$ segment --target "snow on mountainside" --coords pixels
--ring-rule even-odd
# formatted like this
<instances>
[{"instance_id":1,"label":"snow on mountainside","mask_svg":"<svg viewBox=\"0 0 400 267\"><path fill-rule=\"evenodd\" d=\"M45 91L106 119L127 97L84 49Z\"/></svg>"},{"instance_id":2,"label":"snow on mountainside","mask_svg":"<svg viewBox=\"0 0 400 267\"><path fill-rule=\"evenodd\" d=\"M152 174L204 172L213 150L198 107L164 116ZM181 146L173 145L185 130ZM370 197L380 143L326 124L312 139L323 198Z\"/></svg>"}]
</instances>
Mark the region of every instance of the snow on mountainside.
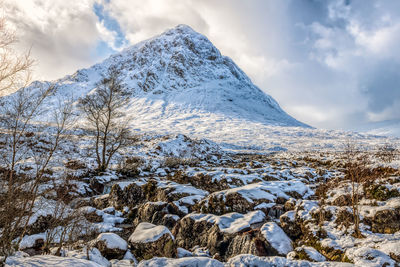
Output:
<instances>
[{"instance_id":1,"label":"snow on mountainside","mask_svg":"<svg viewBox=\"0 0 400 267\"><path fill-rule=\"evenodd\" d=\"M215 46L203 35L196 32L187 25L180 25L160 35L136 44L92 67L78 71L54 82L59 88L45 105L48 110L47 116L61 98L68 96L78 98L88 94L95 89L95 85L110 66L117 66L120 70L123 81L132 94L129 104L126 109L126 116L131 118L131 128L139 131L166 134L182 133L190 136L211 139L228 148L259 148L272 150L329 148L351 137L363 140L370 144L375 137L335 131L316 130L296 120L283 111L275 100L255 86L248 77L230 58L223 56ZM34 89L49 84L49 82L34 82L30 87Z\"/></svg>"},{"instance_id":2,"label":"snow on mountainside","mask_svg":"<svg viewBox=\"0 0 400 267\"><path fill-rule=\"evenodd\" d=\"M367 124L357 128L357 130L361 132L365 132L369 134L382 135L397 137L400 137L400 120L388 120L384 121L381 121Z\"/></svg>"},{"instance_id":3,"label":"snow on mountainside","mask_svg":"<svg viewBox=\"0 0 400 267\"><path fill-rule=\"evenodd\" d=\"M204 36L196 32L186 25L180 25L151 39L144 41L126 49L122 52L112 56L102 62L87 69L82 69L55 82L60 86L57 95L72 94L76 97L81 97L93 90L94 85L105 72L109 66L115 65L121 70L123 79L133 96L130 108L142 115L152 113L153 117L161 119L173 117L178 114L182 114L177 120L187 119L195 115L206 115L211 113L233 118L238 118L281 126L307 126L288 115L281 109L276 101L256 87L247 76L230 58L223 56L215 46ZM39 85L34 82L33 87Z\"/></svg>"}]
</instances>

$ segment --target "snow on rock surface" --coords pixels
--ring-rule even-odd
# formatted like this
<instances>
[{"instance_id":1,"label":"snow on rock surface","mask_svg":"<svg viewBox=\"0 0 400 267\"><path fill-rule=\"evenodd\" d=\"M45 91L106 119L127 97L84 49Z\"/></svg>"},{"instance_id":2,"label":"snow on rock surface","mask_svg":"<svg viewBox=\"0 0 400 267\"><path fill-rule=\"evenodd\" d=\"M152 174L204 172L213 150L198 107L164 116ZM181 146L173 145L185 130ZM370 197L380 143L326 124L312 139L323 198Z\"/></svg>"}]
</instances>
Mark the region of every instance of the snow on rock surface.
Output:
<instances>
[{"instance_id":1,"label":"snow on rock surface","mask_svg":"<svg viewBox=\"0 0 400 267\"><path fill-rule=\"evenodd\" d=\"M224 264L214 259L212 259L205 257L186 257L184 258L177 259L161 258L154 258L149 260L143 261L139 263L138 267L157 267L161 266L170 267L197 267L201 266L210 267L224 267Z\"/></svg>"},{"instance_id":2,"label":"snow on rock surface","mask_svg":"<svg viewBox=\"0 0 400 267\"><path fill-rule=\"evenodd\" d=\"M339 262L310 262L298 260L291 260L281 257L262 257L251 255L239 255L232 258L227 262L226 266L232 267L253 266L277 267L279 266L302 267L331 267L329 266L336 267L344 267L353 266L352 264Z\"/></svg>"},{"instance_id":3,"label":"snow on rock surface","mask_svg":"<svg viewBox=\"0 0 400 267\"><path fill-rule=\"evenodd\" d=\"M189 257L177 259L159 258L154 258L149 260L143 261L139 263L138 267L155 267L162 266L173 267L178 266L183 267L197 267L201 266L214 267L243 267L247 266L251 267L255 266L270 267L286 266L291 267L349 267L354 265L348 263L334 262L311 262L296 260L291 260L281 257L262 257L251 255L246 254L242 255L239 255L232 258L226 263L222 263L216 260L205 257Z\"/></svg>"},{"instance_id":4,"label":"snow on rock surface","mask_svg":"<svg viewBox=\"0 0 400 267\"><path fill-rule=\"evenodd\" d=\"M346 252L346 254L350 259L354 261L355 265L360 266L372 267L385 266L397 266L396 262L392 259L386 254L381 251L367 247L352 247L354 248L349 248Z\"/></svg>"},{"instance_id":5,"label":"snow on rock surface","mask_svg":"<svg viewBox=\"0 0 400 267\"><path fill-rule=\"evenodd\" d=\"M129 238L129 241L133 243L145 243L152 242L156 241L164 235L166 234L170 235L170 236L173 240L174 238L172 234L168 229L167 227L161 225L157 226L153 224L145 222L143 222L138 225L133 233Z\"/></svg>"},{"instance_id":6,"label":"snow on rock surface","mask_svg":"<svg viewBox=\"0 0 400 267\"><path fill-rule=\"evenodd\" d=\"M60 257L48 255L40 255L42 256L26 257L8 257L5 266L10 266L33 267L42 266L63 267L67 267L71 266L78 267L101 267L105 266L92 261L90 261L83 259L79 259L71 257Z\"/></svg>"},{"instance_id":7,"label":"snow on rock surface","mask_svg":"<svg viewBox=\"0 0 400 267\"><path fill-rule=\"evenodd\" d=\"M100 265L101 266L109 267L112 265L111 264L106 258L102 256L101 252L96 248L91 248L93 249L89 249L89 255L90 261L94 262ZM86 247L79 251L72 250L74 251L67 251L67 257L70 257L83 260L87 259L87 252Z\"/></svg>"},{"instance_id":8,"label":"snow on rock surface","mask_svg":"<svg viewBox=\"0 0 400 267\"><path fill-rule=\"evenodd\" d=\"M112 233L101 233L96 239L95 241L104 241L108 249L116 249L125 250L125 252L128 248L128 245L126 241L116 234Z\"/></svg>"},{"instance_id":9,"label":"snow on rock surface","mask_svg":"<svg viewBox=\"0 0 400 267\"><path fill-rule=\"evenodd\" d=\"M36 241L42 239L42 240L46 240L46 233L40 233L38 234L30 235L26 235L24 236L19 244L19 249L22 250L24 249L33 247L35 245Z\"/></svg>"},{"instance_id":10,"label":"snow on rock surface","mask_svg":"<svg viewBox=\"0 0 400 267\"><path fill-rule=\"evenodd\" d=\"M235 233L240 231L251 226L252 224L259 223L265 220L265 215L262 211L256 210L258 211L253 211L246 214L234 213L230 213L219 216L211 214L202 214L196 213L185 215L196 221L206 221L213 224L217 224L219 228L222 232L229 233Z\"/></svg>"},{"instance_id":11,"label":"snow on rock surface","mask_svg":"<svg viewBox=\"0 0 400 267\"><path fill-rule=\"evenodd\" d=\"M287 236L283 230L274 222L268 222L262 226L260 230L263 235L268 242L273 248L277 250L279 254L284 255L288 254L289 252L293 250L292 243L291 239Z\"/></svg>"}]
</instances>

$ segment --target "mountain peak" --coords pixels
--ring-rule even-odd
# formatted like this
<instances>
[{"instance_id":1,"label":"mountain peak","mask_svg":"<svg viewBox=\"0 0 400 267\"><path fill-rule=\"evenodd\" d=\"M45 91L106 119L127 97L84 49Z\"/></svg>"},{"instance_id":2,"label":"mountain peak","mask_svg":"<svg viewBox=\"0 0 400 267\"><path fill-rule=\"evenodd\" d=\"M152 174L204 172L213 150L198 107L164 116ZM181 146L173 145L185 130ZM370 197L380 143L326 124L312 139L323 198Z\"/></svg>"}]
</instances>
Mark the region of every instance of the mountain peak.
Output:
<instances>
[{"instance_id":1,"label":"mountain peak","mask_svg":"<svg viewBox=\"0 0 400 267\"><path fill-rule=\"evenodd\" d=\"M198 35L202 35L194 30L189 26L185 24L179 24L173 28L169 29L164 32L166 35L179 34L185 34Z\"/></svg>"},{"instance_id":2,"label":"mountain peak","mask_svg":"<svg viewBox=\"0 0 400 267\"><path fill-rule=\"evenodd\" d=\"M95 84L111 65L117 67L120 71L122 80L131 93L132 99L128 112L130 114L139 114L156 122L164 122L172 120L176 124L183 118L202 118L206 120L210 117L218 118L217 121L234 120L242 120L271 125L290 126L308 126L287 115L275 100L252 83L250 79L229 57L223 56L217 48L209 41L207 37L195 31L187 25L179 25L157 36L134 45L121 52L114 55L104 61L89 68L77 71L74 75L68 76L58 81L60 95L65 95L69 92L76 97L81 97L96 89Z\"/></svg>"}]
</instances>

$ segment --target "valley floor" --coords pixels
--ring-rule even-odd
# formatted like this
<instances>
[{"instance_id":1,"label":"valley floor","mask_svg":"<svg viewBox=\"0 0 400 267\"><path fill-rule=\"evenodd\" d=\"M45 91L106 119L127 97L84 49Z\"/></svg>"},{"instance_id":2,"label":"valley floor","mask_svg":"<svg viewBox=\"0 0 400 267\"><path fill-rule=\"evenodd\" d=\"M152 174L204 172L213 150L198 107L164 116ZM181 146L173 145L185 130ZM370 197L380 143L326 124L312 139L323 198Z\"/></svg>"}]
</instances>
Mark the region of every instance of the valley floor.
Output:
<instances>
[{"instance_id":1,"label":"valley floor","mask_svg":"<svg viewBox=\"0 0 400 267\"><path fill-rule=\"evenodd\" d=\"M193 139L183 135L143 135L139 144L118 154L112 164L111 170L103 173L94 172L94 159L90 152L90 139L83 134L70 136L52 164L54 178L67 174L73 187L70 199L61 215L56 211L60 204L55 193L44 193L37 201L29 222L29 229L19 244L18 251L6 259L6 266L353 266L400 266L400 186L399 159L384 163L375 157L375 145L384 143L387 139L359 136L357 143L369 145L363 156L373 158L367 167L371 178L358 186L360 222L360 234L355 231L352 200L354 188L346 175L345 156L341 148L348 136L334 137L334 132L324 135L307 128L294 139L290 131L269 131L271 136L261 147L245 146L239 142L234 146L223 140L218 144L207 140ZM74 232L68 224L50 225L46 223L55 215L67 219L72 214L82 214L79 232ZM43 251L43 245L51 236L50 249ZM55 185L43 185L46 189Z\"/></svg>"}]
</instances>

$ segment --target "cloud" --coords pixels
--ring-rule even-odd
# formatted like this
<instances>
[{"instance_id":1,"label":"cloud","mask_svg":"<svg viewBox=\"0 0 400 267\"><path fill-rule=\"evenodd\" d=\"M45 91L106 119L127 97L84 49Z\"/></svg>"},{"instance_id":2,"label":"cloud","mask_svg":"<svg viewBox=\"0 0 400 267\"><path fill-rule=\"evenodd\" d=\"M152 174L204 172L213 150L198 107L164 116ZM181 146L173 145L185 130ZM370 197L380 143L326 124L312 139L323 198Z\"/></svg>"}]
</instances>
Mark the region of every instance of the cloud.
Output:
<instances>
[{"instance_id":1,"label":"cloud","mask_svg":"<svg viewBox=\"0 0 400 267\"><path fill-rule=\"evenodd\" d=\"M100 40L110 38L110 34L103 29L92 9L94 1L90 0L75 1L27 0L22 0L16 1L10 0L6 0L2 3L5 10L5 15L10 25L15 28L20 41L17 48L22 51L31 48L33 57L39 61L35 69L36 78L51 79L59 78L78 69L94 63L99 60L93 52L94 48Z\"/></svg>"}]
</instances>

